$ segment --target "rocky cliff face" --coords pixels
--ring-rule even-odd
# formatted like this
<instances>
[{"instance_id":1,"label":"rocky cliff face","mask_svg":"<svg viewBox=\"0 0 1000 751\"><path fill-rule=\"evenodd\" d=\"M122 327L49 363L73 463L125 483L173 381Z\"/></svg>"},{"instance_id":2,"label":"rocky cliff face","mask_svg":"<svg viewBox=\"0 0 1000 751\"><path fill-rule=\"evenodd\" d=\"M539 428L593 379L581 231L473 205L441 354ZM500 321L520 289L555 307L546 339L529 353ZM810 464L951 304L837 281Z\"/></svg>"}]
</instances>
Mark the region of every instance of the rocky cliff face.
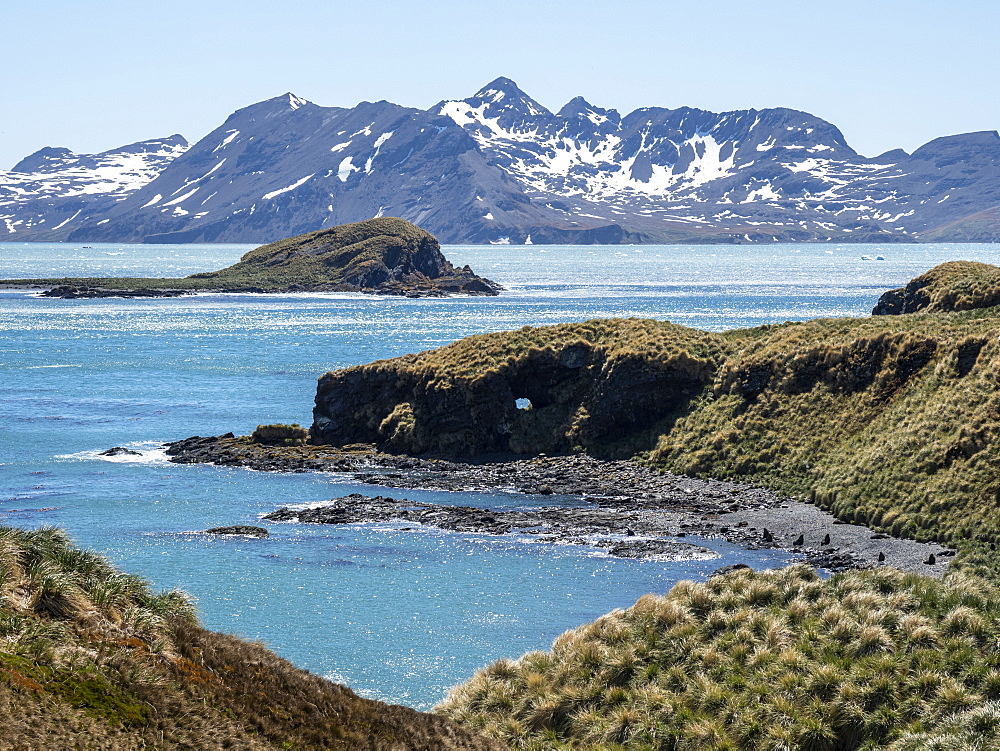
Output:
<instances>
[{"instance_id":1,"label":"rocky cliff face","mask_svg":"<svg viewBox=\"0 0 1000 751\"><path fill-rule=\"evenodd\" d=\"M678 337L679 344L655 359L623 348L630 332L641 340L662 343L677 326L641 321L614 331L597 324L577 324L472 338L440 350L328 373L319 380L314 413L313 440L324 444L374 443L389 451L470 456L495 453L569 452L579 448L600 454L630 453L652 446L655 439L704 387L714 373L717 344L712 336L695 331ZM532 346L534 339L548 339L546 346Z\"/></svg>"}]
</instances>

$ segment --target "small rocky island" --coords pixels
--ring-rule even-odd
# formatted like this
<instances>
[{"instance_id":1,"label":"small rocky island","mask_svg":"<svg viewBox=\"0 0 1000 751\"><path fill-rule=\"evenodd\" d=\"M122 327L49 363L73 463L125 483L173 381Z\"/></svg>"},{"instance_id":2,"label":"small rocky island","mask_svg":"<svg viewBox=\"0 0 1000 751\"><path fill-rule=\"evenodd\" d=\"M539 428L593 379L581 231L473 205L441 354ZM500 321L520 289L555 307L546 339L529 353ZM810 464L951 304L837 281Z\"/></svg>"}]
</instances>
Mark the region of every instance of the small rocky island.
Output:
<instances>
[{"instance_id":1,"label":"small rocky island","mask_svg":"<svg viewBox=\"0 0 1000 751\"><path fill-rule=\"evenodd\" d=\"M991 307L1000 304L1000 268L989 264L967 261L955 261L944 263L917 277L903 287L883 293L872 312L873 315L896 315L920 312L953 312Z\"/></svg>"},{"instance_id":2,"label":"small rocky island","mask_svg":"<svg viewBox=\"0 0 1000 751\"><path fill-rule=\"evenodd\" d=\"M412 297L463 295L497 295L501 285L476 275L469 266L457 269L445 258L436 237L403 219L384 217L334 227L278 241L255 249L244 255L238 263L219 271L199 273L183 278L67 278L3 280L0 287L45 287L44 295L68 299L106 297L170 297L199 292L285 293L290 292L355 292Z\"/></svg>"}]
</instances>

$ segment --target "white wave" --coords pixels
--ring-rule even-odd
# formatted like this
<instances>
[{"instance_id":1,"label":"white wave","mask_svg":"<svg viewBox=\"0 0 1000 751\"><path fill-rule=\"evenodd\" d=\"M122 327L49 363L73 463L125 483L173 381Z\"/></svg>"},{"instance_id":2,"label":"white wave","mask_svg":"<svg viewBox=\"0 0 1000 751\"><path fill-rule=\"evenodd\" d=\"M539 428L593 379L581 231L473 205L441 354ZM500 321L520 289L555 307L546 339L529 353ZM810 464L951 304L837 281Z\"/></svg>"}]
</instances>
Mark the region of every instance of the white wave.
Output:
<instances>
[{"instance_id":1,"label":"white wave","mask_svg":"<svg viewBox=\"0 0 1000 751\"><path fill-rule=\"evenodd\" d=\"M139 453L136 454L121 454L113 456L102 455L108 448L87 450L69 454L57 455L56 458L63 459L86 460L97 460L115 463L136 464L169 464L169 457L166 453L166 447L162 443L150 441L138 441L120 444L120 447Z\"/></svg>"},{"instance_id":2,"label":"white wave","mask_svg":"<svg viewBox=\"0 0 1000 751\"><path fill-rule=\"evenodd\" d=\"M53 364L51 365L27 366L23 369L41 369L62 368L66 368L83 367L79 364Z\"/></svg>"}]
</instances>

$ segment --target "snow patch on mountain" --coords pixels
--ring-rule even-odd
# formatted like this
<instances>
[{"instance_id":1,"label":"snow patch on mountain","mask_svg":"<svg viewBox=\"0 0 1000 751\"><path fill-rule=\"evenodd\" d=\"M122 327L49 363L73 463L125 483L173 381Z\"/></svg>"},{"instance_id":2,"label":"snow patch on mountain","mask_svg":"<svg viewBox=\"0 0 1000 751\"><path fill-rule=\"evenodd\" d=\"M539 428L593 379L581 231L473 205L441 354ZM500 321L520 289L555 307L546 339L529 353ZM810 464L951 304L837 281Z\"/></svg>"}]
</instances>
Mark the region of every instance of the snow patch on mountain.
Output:
<instances>
[{"instance_id":1,"label":"snow patch on mountain","mask_svg":"<svg viewBox=\"0 0 1000 751\"><path fill-rule=\"evenodd\" d=\"M267 193L261 197L265 200L269 200L274 198L279 195L292 191L296 189L315 176L315 173L306 176L286 187Z\"/></svg>"}]
</instances>

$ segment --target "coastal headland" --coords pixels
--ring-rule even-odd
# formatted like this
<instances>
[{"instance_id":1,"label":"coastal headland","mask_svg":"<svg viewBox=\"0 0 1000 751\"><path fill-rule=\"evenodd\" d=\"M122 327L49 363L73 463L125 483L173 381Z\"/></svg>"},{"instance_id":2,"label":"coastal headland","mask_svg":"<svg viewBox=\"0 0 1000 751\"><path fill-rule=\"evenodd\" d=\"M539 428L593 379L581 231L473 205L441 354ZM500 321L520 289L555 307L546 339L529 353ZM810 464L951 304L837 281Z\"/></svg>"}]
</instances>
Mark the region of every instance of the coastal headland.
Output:
<instances>
[{"instance_id":1,"label":"coastal headland","mask_svg":"<svg viewBox=\"0 0 1000 751\"><path fill-rule=\"evenodd\" d=\"M788 497L801 497L841 519L912 539L961 545L981 551L1000 541L1000 513L993 501L1000 492L996 436L1000 428L1000 404L996 384L1000 353L998 321L988 293L970 287L970 268L980 276L998 271L985 265L947 264L932 272L960 305L910 314L814 320L712 334L650 319L597 320L474 336L437 349L332 372L319 377L310 439L317 444L372 444L384 452L444 458L583 453L604 458L638 458L642 464L688 476L734 480L766 487Z\"/></svg>"},{"instance_id":2,"label":"coastal headland","mask_svg":"<svg viewBox=\"0 0 1000 751\"><path fill-rule=\"evenodd\" d=\"M245 254L237 264L218 271L200 273L181 278L65 278L0 280L0 287L43 288L43 295L68 299L110 297L172 297L199 292L287 293L292 292L355 292L412 297L463 295L496 295L501 289L498 284L478 276L469 267L457 268L444 257L437 239L429 233L402 219L384 217L333 227L267 244Z\"/></svg>"},{"instance_id":3,"label":"coastal headland","mask_svg":"<svg viewBox=\"0 0 1000 751\"><path fill-rule=\"evenodd\" d=\"M998 326L993 308L1000 268L959 262L941 265L907 286L929 310L868 318L816 320L714 334L652 320L599 320L474 336L434 350L327 373L318 380L313 425L297 447L232 436L187 439L170 445L174 461L231 464L265 470L350 472L373 485L401 488L509 488L528 493L581 497L617 514L591 513L590 523L611 536L644 530L660 540L673 534L719 536L744 545L788 548L832 569L882 564L939 575L957 551L989 567L1000 533L1000 515L981 499L1000 495L994 434L1000 427L995 383ZM442 523L481 531L540 528L561 540L581 538L568 509L565 519L499 519L469 509ZM353 520L381 519L392 507L362 509L364 502L354 498ZM617 547L624 555L657 556L656 545ZM650 521L650 514L671 514L673 519ZM890 290L879 306L902 294Z\"/></svg>"}]
</instances>

